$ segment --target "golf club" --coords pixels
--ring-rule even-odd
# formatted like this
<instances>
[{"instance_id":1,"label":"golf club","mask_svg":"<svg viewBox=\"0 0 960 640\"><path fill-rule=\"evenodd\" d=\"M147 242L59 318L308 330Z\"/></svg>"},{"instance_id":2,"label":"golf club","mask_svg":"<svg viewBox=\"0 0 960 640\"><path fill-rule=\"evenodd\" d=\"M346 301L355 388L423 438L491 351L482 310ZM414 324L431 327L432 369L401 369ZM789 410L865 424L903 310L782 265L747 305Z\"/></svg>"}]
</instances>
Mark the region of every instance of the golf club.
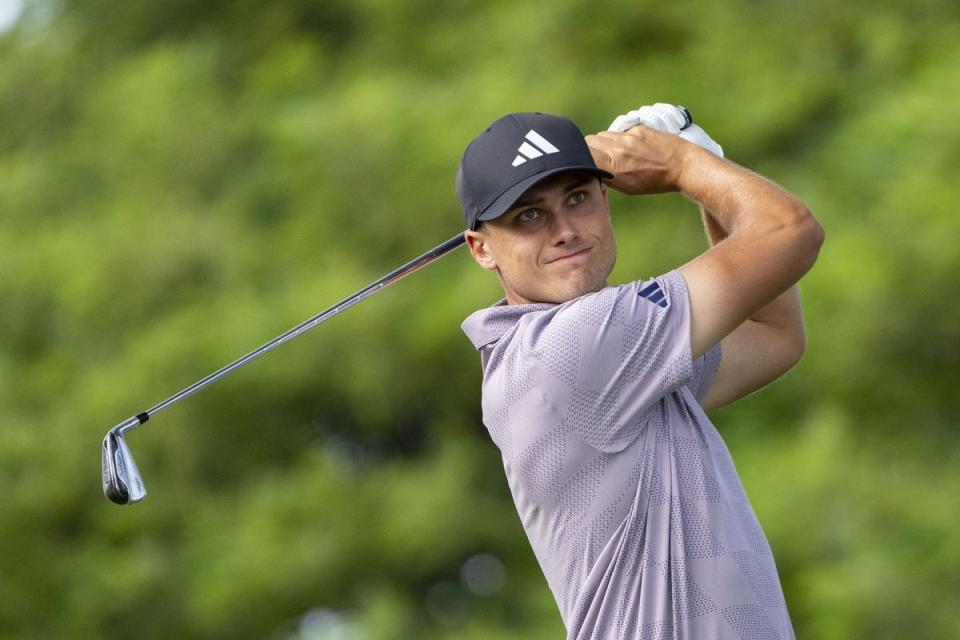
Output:
<instances>
[{"instance_id":1,"label":"golf club","mask_svg":"<svg viewBox=\"0 0 960 640\"><path fill-rule=\"evenodd\" d=\"M369 297L391 284L444 256L464 243L464 234L460 233L394 270L367 286L254 350L201 379L147 410L125 420L111 429L104 438L102 452L102 471L103 491L107 498L118 504L131 504L141 501L147 494L142 478L124 437L126 432L143 424L155 414L189 396L255 359Z\"/></svg>"}]
</instances>

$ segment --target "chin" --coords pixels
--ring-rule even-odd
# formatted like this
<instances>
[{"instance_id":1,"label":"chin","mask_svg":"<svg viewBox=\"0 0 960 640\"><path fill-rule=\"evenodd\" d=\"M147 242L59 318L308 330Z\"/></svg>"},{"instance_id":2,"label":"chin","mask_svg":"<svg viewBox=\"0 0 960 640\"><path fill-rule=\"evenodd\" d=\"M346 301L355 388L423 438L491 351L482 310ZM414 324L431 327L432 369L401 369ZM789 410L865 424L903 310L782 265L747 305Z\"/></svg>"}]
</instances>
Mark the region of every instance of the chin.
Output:
<instances>
[{"instance_id":1,"label":"chin","mask_svg":"<svg viewBox=\"0 0 960 640\"><path fill-rule=\"evenodd\" d=\"M557 293L557 303L566 302L580 297L587 294L599 291L605 287L606 282L580 285L567 288Z\"/></svg>"},{"instance_id":2,"label":"chin","mask_svg":"<svg viewBox=\"0 0 960 640\"><path fill-rule=\"evenodd\" d=\"M607 279L595 273L590 275L582 273L573 274L563 279L555 279L547 283L530 282L529 285L544 284L548 285L539 287L534 286L505 289L508 293L508 299L520 302L560 304L567 302L587 294L599 291L607 286Z\"/></svg>"}]
</instances>

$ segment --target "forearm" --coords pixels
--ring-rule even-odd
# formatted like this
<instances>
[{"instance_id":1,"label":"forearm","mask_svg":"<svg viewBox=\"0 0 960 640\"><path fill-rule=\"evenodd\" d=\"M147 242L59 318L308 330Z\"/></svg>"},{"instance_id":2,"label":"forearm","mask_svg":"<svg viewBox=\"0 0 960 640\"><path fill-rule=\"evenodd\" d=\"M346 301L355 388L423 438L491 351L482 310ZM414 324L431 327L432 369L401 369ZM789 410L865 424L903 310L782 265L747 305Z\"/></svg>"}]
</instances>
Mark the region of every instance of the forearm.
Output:
<instances>
[{"instance_id":1,"label":"forearm","mask_svg":"<svg viewBox=\"0 0 960 640\"><path fill-rule=\"evenodd\" d=\"M806 206L797 198L770 180L745 168L723 159L692 145L687 145L675 184L680 192L700 205L706 229L712 245L733 234L748 233L752 235L762 235L788 228L793 229L816 223Z\"/></svg>"},{"instance_id":2,"label":"forearm","mask_svg":"<svg viewBox=\"0 0 960 640\"><path fill-rule=\"evenodd\" d=\"M699 204L701 216L708 242L711 247L719 243L727 237L728 233L720 224L710 211L704 205Z\"/></svg>"}]
</instances>

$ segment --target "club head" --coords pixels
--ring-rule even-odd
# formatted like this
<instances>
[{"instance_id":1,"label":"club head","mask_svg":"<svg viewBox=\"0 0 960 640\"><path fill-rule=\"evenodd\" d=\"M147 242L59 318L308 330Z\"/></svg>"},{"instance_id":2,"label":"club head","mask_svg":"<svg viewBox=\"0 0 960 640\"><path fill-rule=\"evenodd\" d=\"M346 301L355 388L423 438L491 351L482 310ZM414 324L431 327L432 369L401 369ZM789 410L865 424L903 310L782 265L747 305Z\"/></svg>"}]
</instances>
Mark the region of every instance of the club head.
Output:
<instances>
[{"instance_id":1,"label":"club head","mask_svg":"<svg viewBox=\"0 0 960 640\"><path fill-rule=\"evenodd\" d=\"M113 502L119 504L131 504L141 501L146 495L146 491L138 469L121 431L113 428L105 437L103 442L102 459L103 489L105 496Z\"/></svg>"}]
</instances>

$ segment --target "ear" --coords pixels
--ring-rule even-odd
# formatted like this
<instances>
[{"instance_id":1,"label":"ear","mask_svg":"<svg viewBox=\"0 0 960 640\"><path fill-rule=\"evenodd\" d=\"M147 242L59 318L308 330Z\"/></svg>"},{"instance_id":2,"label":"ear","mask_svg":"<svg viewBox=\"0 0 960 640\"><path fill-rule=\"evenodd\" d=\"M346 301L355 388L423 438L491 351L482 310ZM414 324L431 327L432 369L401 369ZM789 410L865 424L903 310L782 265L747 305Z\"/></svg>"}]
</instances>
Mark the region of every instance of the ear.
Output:
<instances>
[{"instance_id":1,"label":"ear","mask_svg":"<svg viewBox=\"0 0 960 640\"><path fill-rule=\"evenodd\" d=\"M610 205L609 200L609 196L608 185L601 179L599 179L599 189L605 206L609 214Z\"/></svg>"},{"instance_id":2,"label":"ear","mask_svg":"<svg viewBox=\"0 0 960 640\"><path fill-rule=\"evenodd\" d=\"M495 270L497 266L495 257L493 255L489 237L483 231L467 230L464 233L467 246L476 262L485 269L490 270Z\"/></svg>"}]
</instances>

